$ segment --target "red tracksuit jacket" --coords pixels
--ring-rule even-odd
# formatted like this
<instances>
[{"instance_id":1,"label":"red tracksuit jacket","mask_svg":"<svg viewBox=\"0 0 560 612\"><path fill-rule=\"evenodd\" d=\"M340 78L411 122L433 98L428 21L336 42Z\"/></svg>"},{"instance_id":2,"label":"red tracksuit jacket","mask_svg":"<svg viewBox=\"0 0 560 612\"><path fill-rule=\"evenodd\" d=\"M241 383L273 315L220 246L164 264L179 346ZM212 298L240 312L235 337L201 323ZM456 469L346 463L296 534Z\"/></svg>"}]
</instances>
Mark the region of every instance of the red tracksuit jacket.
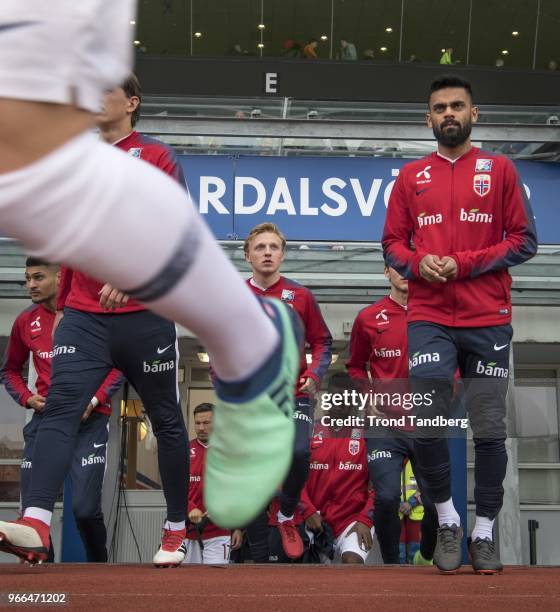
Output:
<instances>
[{"instance_id":1,"label":"red tracksuit jacket","mask_svg":"<svg viewBox=\"0 0 560 612\"><path fill-rule=\"evenodd\" d=\"M510 277L508 268L530 259L537 252L537 239L533 214L512 162L507 158L474 148L453 163L436 153L402 167L389 201L383 237L384 260L409 280L408 321L428 321L451 327L477 327L507 324L511 321ZM441 284L429 283L419 277L419 263L426 254L453 257L458 264L458 279ZM409 249L412 240L416 251Z\"/></svg>"},{"instance_id":2,"label":"red tracksuit jacket","mask_svg":"<svg viewBox=\"0 0 560 612\"><path fill-rule=\"evenodd\" d=\"M254 284L251 279L246 282L255 295L277 298L294 308L302 320L305 330L305 341L311 347L312 360L311 365L307 365L305 353L301 356L299 379L311 377L319 384L331 363L331 355L332 337L322 316L319 306L310 290L296 282L281 276L277 283L266 289L262 289ZM304 395L296 393L296 397Z\"/></svg>"},{"instance_id":3,"label":"red tracksuit jacket","mask_svg":"<svg viewBox=\"0 0 560 612\"><path fill-rule=\"evenodd\" d=\"M360 311L354 322L350 340L349 357L346 366L351 377L359 382L362 390L369 390L371 386L367 375L369 370L373 381L373 391L379 393L405 393L409 391L407 382L408 374L407 308L388 296ZM398 406L379 407L387 416L396 417L411 413Z\"/></svg>"},{"instance_id":4,"label":"red tracksuit jacket","mask_svg":"<svg viewBox=\"0 0 560 612\"><path fill-rule=\"evenodd\" d=\"M206 512L203 500L203 476L204 472L205 458L207 447L196 438L190 441L190 464L189 468L190 476L190 480L188 494L188 513L196 508L200 509L203 513ZM220 528L210 521L206 525L203 532L203 539L207 539L220 536L229 536L232 532ZM189 539L197 539L196 533L188 529L186 537Z\"/></svg>"},{"instance_id":5,"label":"red tracksuit jacket","mask_svg":"<svg viewBox=\"0 0 560 612\"><path fill-rule=\"evenodd\" d=\"M311 456L309 477L302 492L303 515L305 519L318 511L331 527L336 538L340 535L348 525L355 521L359 521L371 528L373 524L373 493L367 489L369 481L367 459L366 443L361 430L345 428L337 432L331 427L316 425L311 443Z\"/></svg>"},{"instance_id":6,"label":"red tracksuit jacket","mask_svg":"<svg viewBox=\"0 0 560 612\"><path fill-rule=\"evenodd\" d=\"M85 312L98 313L108 313L99 305L99 292L104 284L81 272L62 266L57 306L57 310L62 310L66 306ZM157 140L134 131L123 139L113 144L130 155L144 160L161 169L183 185L186 185L182 170L177 156L169 146ZM113 312L119 314L145 310L144 306L134 300L130 299L124 307Z\"/></svg>"},{"instance_id":7,"label":"red tracksuit jacket","mask_svg":"<svg viewBox=\"0 0 560 612\"><path fill-rule=\"evenodd\" d=\"M40 304L34 304L22 312L16 319L13 325L1 372L1 379L7 390L14 400L23 406L34 393L30 390L22 376L23 368L28 359L31 351L34 366L37 373L36 388L38 393L44 397L47 396L50 383L51 363L53 354L52 330L55 314ZM95 395L100 402L94 411L106 414L111 414L111 405L110 398L123 382L123 377L119 370L113 369L108 375Z\"/></svg>"}]
</instances>

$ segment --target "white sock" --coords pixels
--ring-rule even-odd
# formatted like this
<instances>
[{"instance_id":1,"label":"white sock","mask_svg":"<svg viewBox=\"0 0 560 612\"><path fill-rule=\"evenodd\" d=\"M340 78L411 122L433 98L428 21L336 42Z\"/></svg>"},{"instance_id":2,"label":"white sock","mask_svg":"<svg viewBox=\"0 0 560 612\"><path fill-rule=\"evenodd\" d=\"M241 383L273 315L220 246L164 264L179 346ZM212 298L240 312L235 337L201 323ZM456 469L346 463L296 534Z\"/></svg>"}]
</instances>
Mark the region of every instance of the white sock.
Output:
<instances>
[{"instance_id":1,"label":"white sock","mask_svg":"<svg viewBox=\"0 0 560 612\"><path fill-rule=\"evenodd\" d=\"M235 381L248 377L261 366L276 348L278 337L277 331L218 244L182 187L158 169L98 140L95 135L88 133L75 138L40 160L20 170L0 175L0 225L2 232L20 239L34 255L56 262L64 262L124 291L145 287L144 299L154 311L181 324L194 332L206 348L218 377L225 381ZM175 270L186 271L173 286L154 294L152 281L175 279L170 263L175 264Z\"/></svg>"},{"instance_id":2,"label":"white sock","mask_svg":"<svg viewBox=\"0 0 560 612\"><path fill-rule=\"evenodd\" d=\"M460 527L460 518L454 506L452 498L450 498L446 501L441 503L434 503L438 514L438 521L440 527L446 524L450 526L454 524Z\"/></svg>"},{"instance_id":3,"label":"white sock","mask_svg":"<svg viewBox=\"0 0 560 612\"><path fill-rule=\"evenodd\" d=\"M185 529L186 525L186 521L174 522L173 522L166 520L165 524L164 525L164 529L174 531L179 531Z\"/></svg>"},{"instance_id":4,"label":"white sock","mask_svg":"<svg viewBox=\"0 0 560 612\"><path fill-rule=\"evenodd\" d=\"M24 518L31 518L39 520L46 524L50 527L52 518L52 512L49 511L42 508L34 507L27 507L24 512Z\"/></svg>"},{"instance_id":5,"label":"white sock","mask_svg":"<svg viewBox=\"0 0 560 612\"><path fill-rule=\"evenodd\" d=\"M284 515L280 510L277 513L277 518L279 523L283 523L287 521L293 520L294 516L295 515L288 516Z\"/></svg>"},{"instance_id":6,"label":"white sock","mask_svg":"<svg viewBox=\"0 0 560 612\"><path fill-rule=\"evenodd\" d=\"M493 526L495 521L488 518L479 516L477 514L474 528L471 535L473 541L478 538L483 539L487 538L493 541Z\"/></svg>"}]
</instances>

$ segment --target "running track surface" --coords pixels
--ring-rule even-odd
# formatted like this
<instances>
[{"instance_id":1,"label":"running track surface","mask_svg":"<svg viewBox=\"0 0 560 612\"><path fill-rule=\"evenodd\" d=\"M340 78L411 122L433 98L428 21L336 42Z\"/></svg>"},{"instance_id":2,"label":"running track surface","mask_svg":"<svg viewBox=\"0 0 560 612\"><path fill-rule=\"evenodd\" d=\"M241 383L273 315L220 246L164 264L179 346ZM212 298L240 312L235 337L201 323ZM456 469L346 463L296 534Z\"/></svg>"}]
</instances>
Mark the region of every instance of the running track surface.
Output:
<instances>
[{"instance_id":1,"label":"running track surface","mask_svg":"<svg viewBox=\"0 0 560 612\"><path fill-rule=\"evenodd\" d=\"M175 569L156 569L148 565L62 564L36 566L1 564L0 569L0 593L4 596L10 592L68 593L68 606L55 606L60 609L121 612L135 610L237 611L341 612L362 610L387 612L409 610L489 612L517 610L547 612L560 611L560 568L507 567L502 575L490 576L475 575L470 567L464 566L459 574L451 576L441 575L433 568L398 567L271 566L246 564L237 566L185 566ZM15 605L5 608L14 610L23 607Z\"/></svg>"}]
</instances>

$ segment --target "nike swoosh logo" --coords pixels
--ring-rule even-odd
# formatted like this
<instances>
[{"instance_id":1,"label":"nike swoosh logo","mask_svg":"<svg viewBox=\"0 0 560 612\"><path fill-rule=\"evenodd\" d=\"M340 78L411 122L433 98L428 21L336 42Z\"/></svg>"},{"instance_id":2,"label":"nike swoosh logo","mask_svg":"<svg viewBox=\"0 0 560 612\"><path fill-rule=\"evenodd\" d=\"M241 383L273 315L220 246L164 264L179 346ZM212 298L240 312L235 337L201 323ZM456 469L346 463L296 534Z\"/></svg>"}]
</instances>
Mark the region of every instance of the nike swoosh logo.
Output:
<instances>
[{"instance_id":1,"label":"nike swoosh logo","mask_svg":"<svg viewBox=\"0 0 560 612\"><path fill-rule=\"evenodd\" d=\"M40 22L34 21L19 21L15 22L0 24L0 32L16 29L23 27L25 27L39 23Z\"/></svg>"},{"instance_id":2,"label":"nike swoosh logo","mask_svg":"<svg viewBox=\"0 0 560 612\"><path fill-rule=\"evenodd\" d=\"M163 353L170 348L170 347L174 345L172 344L169 345L165 347L166 348L160 349L158 346L157 350L157 354L161 354Z\"/></svg>"},{"instance_id":3,"label":"nike swoosh logo","mask_svg":"<svg viewBox=\"0 0 560 612\"><path fill-rule=\"evenodd\" d=\"M99 448L105 446L105 443L99 444L94 443L94 445L93 443L94 448Z\"/></svg>"},{"instance_id":4,"label":"nike swoosh logo","mask_svg":"<svg viewBox=\"0 0 560 612\"><path fill-rule=\"evenodd\" d=\"M416 191L416 196L418 196L427 191L431 188L429 187L419 190Z\"/></svg>"},{"instance_id":5,"label":"nike swoosh logo","mask_svg":"<svg viewBox=\"0 0 560 612\"><path fill-rule=\"evenodd\" d=\"M503 345L501 346L497 346L495 343L494 348L495 351L499 351L503 349L508 346L510 345L508 344Z\"/></svg>"}]
</instances>

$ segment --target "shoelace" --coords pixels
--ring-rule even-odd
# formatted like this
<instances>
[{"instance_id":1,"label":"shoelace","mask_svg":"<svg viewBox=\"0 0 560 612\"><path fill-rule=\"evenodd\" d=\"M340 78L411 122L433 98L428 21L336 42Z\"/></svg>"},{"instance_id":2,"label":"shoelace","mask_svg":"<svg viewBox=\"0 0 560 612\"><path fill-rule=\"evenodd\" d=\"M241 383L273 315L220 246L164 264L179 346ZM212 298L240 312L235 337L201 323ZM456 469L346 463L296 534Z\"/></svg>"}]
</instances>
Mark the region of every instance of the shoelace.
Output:
<instances>
[{"instance_id":1,"label":"shoelace","mask_svg":"<svg viewBox=\"0 0 560 612\"><path fill-rule=\"evenodd\" d=\"M176 531L168 530L164 530L164 535L162 539L162 549L166 550L176 551L182 545L184 538L185 534L184 530Z\"/></svg>"},{"instance_id":2,"label":"shoelace","mask_svg":"<svg viewBox=\"0 0 560 612\"><path fill-rule=\"evenodd\" d=\"M287 538L292 543L296 541L295 528L295 524L291 521L286 521L281 525L284 527Z\"/></svg>"},{"instance_id":3,"label":"shoelace","mask_svg":"<svg viewBox=\"0 0 560 612\"><path fill-rule=\"evenodd\" d=\"M486 560L494 559L495 553L495 547L494 542L486 538L484 539L478 539L473 542L473 545L476 549L479 556Z\"/></svg>"},{"instance_id":4,"label":"shoelace","mask_svg":"<svg viewBox=\"0 0 560 612\"><path fill-rule=\"evenodd\" d=\"M440 536L439 541L443 552L448 553L452 553L456 550L457 546L457 528L449 527L446 526L439 529L438 532Z\"/></svg>"}]
</instances>

